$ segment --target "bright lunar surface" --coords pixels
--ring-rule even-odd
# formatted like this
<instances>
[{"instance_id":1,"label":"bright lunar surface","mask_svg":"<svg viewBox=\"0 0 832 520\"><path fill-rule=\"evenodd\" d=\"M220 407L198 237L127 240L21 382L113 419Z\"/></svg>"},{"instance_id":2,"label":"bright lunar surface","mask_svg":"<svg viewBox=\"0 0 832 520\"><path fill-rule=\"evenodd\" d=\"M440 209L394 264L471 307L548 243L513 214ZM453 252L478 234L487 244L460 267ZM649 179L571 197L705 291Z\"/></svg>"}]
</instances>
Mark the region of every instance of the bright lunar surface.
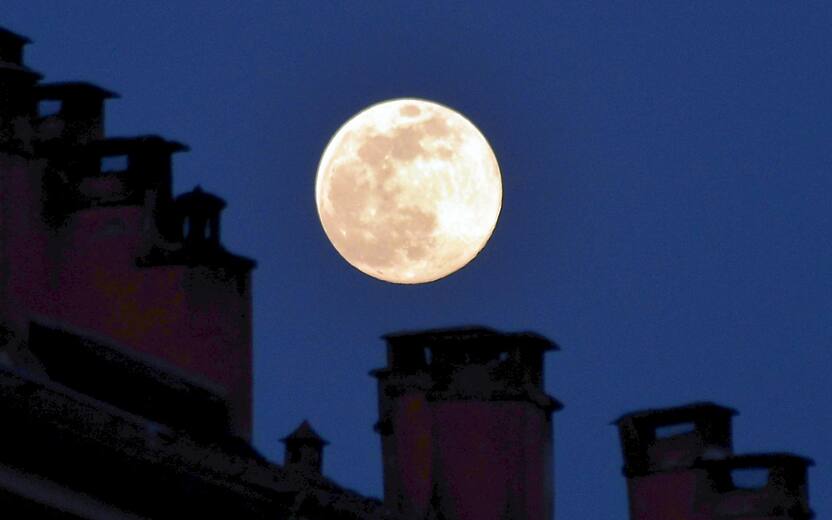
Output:
<instances>
[{"instance_id":1,"label":"bright lunar surface","mask_svg":"<svg viewBox=\"0 0 832 520\"><path fill-rule=\"evenodd\" d=\"M418 99L397 99L376 104L357 114L339 129L326 148L319 165L316 182L316 199L319 215L326 234L336 249L350 264L368 275L390 282L412 284L434 281L456 271L471 261L484 246L494 229L501 208L502 186L498 163L487 141L472 123L458 113L442 105Z\"/></svg>"}]
</instances>

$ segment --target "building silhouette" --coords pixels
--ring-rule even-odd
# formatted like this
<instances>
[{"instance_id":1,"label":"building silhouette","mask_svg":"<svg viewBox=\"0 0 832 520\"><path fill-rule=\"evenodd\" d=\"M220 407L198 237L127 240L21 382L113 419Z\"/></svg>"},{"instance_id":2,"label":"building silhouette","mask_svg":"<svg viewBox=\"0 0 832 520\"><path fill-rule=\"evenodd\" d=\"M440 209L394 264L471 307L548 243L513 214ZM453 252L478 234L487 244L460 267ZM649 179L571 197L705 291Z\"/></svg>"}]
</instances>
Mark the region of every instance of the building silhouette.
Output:
<instances>
[{"instance_id":1,"label":"building silhouette","mask_svg":"<svg viewBox=\"0 0 832 520\"><path fill-rule=\"evenodd\" d=\"M172 191L171 155L187 148L158 136L115 138L104 135L105 102L116 94L87 83L46 83L23 62L26 38L0 28L0 418L0 508L5 518L92 519L178 518L545 520L554 518L553 415L562 405L544 392L543 356L557 346L532 332L503 333L482 326L387 334L387 366L371 372L378 382L379 432L383 449L384 500L370 499L336 484L322 474L325 442L306 421L284 439L286 454L282 465L266 460L251 445L251 272L255 262L225 250L221 240L222 199L198 188L175 197ZM730 409L711 403L696 403L684 407L630 413L618 419L632 520L811 519L806 490L807 459L790 454L736 455L732 452Z\"/></svg>"}]
</instances>

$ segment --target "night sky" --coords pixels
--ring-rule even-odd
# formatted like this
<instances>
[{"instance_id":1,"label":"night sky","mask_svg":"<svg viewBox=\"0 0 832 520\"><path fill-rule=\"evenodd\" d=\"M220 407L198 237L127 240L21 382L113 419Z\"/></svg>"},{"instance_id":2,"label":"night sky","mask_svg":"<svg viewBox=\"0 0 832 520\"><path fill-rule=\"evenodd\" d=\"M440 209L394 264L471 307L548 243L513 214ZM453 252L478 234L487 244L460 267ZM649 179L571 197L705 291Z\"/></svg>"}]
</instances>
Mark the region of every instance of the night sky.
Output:
<instances>
[{"instance_id":1,"label":"night sky","mask_svg":"<svg viewBox=\"0 0 832 520\"><path fill-rule=\"evenodd\" d=\"M810 501L819 518L832 517L832 405L829 400L832 353L832 3L814 2L505 2L149 2L3 0L0 24L32 38L26 61L50 81L87 80L122 94L108 106L107 132L115 136L154 133L190 144L192 151L174 158L176 192L201 185L229 201L223 222L224 243L233 251L254 258L255 445L273 460L282 460L281 438L306 417L329 441L324 472L345 485L376 497L381 494L380 442L371 426L377 418L375 382L366 373L384 362L382 333L468 323L543 333L563 347L547 359L546 389L567 406L555 416L557 518L565 519L624 519L627 505L617 431L608 423L627 411L709 400L737 408L735 447L738 452L787 451L811 457ZM319 223L313 196L317 162L331 135L353 114L376 101L403 96L424 97L455 108L475 123L492 144L503 171L504 207L492 240L471 264L448 278L422 286L397 286L375 280L350 267L329 244Z\"/></svg>"}]
</instances>

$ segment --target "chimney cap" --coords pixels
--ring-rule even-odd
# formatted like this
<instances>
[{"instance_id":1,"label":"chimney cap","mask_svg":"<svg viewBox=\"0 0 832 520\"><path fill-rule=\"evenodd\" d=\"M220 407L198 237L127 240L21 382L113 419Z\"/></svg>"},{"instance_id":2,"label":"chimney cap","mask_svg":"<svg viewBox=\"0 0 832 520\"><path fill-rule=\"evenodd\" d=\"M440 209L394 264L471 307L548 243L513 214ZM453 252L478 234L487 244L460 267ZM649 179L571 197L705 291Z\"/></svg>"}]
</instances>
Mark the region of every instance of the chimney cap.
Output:
<instances>
[{"instance_id":1,"label":"chimney cap","mask_svg":"<svg viewBox=\"0 0 832 520\"><path fill-rule=\"evenodd\" d=\"M648 409L639 410L624 414L612 422L613 425L618 425L625 421L630 420L642 421L648 420L652 423L660 424L665 423L670 423L678 421L688 421L700 415L713 414L735 416L738 414L737 410L708 401L703 401L680 406L664 408Z\"/></svg>"},{"instance_id":2,"label":"chimney cap","mask_svg":"<svg viewBox=\"0 0 832 520\"><path fill-rule=\"evenodd\" d=\"M528 348L537 348L544 351L560 350L556 343L537 333L530 331L524 331L512 333L504 333L488 327L474 325L476 326L465 326L390 333L380 336L391 346L410 346L450 348L465 346L475 343L487 342L492 345L500 345L508 342L515 341L517 346Z\"/></svg>"},{"instance_id":3,"label":"chimney cap","mask_svg":"<svg viewBox=\"0 0 832 520\"><path fill-rule=\"evenodd\" d=\"M294 431L287 436L279 440L285 444L312 444L320 446L328 445L330 443L323 438L313 429L308 420L304 420Z\"/></svg>"},{"instance_id":4,"label":"chimney cap","mask_svg":"<svg viewBox=\"0 0 832 520\"><path fill-rule=\"evenodd\" d=\"M187 146L179 142L165 139L157 135L141 135L143 136L125 137L111 137L90 143L87 147L103 156L124 155L128 155L142 148L161 148L167 152L172 153L180 152L190 150Z\"/></svg>"},{"instance_id":5,"label":"chimney cap","mask_svg":"<svg viewBox=\"0 0 832 520\"><path fill-rule=\"evenodd\" d=\"M27 37L11 31L1 26L0 27L0 39L6 39L6 40L21 44L27 44L32 43L32 40Z\"/></svg>"},{"instance_id":6,"label":"chimney cap","mask_svg":"<svg viewBox=\"0 0 832 520\"><path fill-rule=\"evenodd\" d=\"M10 73L14 75L18 74L22 74L36 81L42 78L42 75L24 65L22 59L23 47L32 41L27 38L2 27L0 27L0 74Z\"/></svg>"},{"instance_id":7,"label":"chimney cap","mask_svg":"<svg viewBox=\"0 0 832 520\"><path fill-rule=\"evenodd\" d=\"M210 212L218 212L226 207L226 203L224 199L211 193L204 191L199 184L193 190L184 193L176 197L176 204L186 212L195 208L201 208Z\"/></svg>"},{"instance_id":8,"label":"chimney cap","mask_svg":"<svg viewBox=\"0 0 832 520\"><path fill-rule=\"evenodd\" d=\"M72 81L66 82L54 82L36 85L36 93L39 99L52 99L63 100L70 97L82 97L106 99L119 98L120 94L110 91L88 82Z\"/></svg>"},{"instance_id":9,"label":"chimney cap","mask_svg":"<svg viewBox=\"0 0 832 520\"><path fill-rule=\"evenodd\" d=\"M795 466L802 467L814 466L814 462L812 459L791 453L785 452L775 452L771 453L754 453L738 455L732 455L719 459L703 459L697 462L697 465L704 468L711 467L730 469L761 468L768 468L780 466L791 467Z\"/></svg>"}]
</instances>

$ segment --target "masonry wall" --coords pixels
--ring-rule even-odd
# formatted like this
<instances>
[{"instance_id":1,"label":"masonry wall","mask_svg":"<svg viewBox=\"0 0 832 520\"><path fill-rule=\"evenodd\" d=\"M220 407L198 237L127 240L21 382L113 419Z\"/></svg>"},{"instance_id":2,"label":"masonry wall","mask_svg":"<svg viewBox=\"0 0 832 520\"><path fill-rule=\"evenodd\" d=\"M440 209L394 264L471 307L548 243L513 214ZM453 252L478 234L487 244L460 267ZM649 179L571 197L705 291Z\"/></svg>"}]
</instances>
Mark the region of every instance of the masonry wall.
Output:
<instances>
[{"instance_id":1,"label":"masonry wall","mask_svg":"<svg viewBox=\"0 0 832 520\"><path fill-rule=\"evenodd\" d=\"M40 76L26 68L21 59L26 39L0 29L0 319L5 329L14 331L18 342L25 343L29 321L44 321L113 340L165 366L177 368L228 396L230 429L247 438L251 429L251 300L250 271L255 263L225 251L219 240L219 214L225 202L200 190L175 199L171 192L171 155L186 147L153 135L115 139L104 136L104 102L115 94L86 83L39 84ZM39 110L46 101L59 108L46 114ZM200 229L184 233L183 226L199 221Z\"/></svg>"}]
</instances>

